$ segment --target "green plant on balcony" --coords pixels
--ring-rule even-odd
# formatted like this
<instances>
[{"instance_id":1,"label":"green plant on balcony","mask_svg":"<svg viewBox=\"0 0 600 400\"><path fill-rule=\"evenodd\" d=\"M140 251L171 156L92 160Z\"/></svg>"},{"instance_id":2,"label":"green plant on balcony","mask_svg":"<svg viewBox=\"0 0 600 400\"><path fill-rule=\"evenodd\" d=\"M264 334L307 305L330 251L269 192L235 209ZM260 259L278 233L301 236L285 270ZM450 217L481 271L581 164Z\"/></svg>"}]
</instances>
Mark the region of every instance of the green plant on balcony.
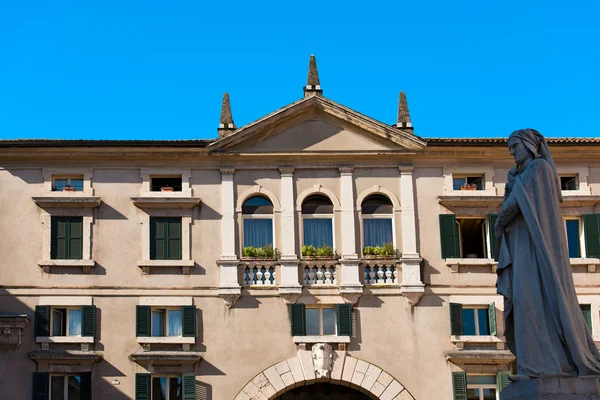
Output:
<instances>
[{"instance_id":1,"label":"green plant on balcony","mask_svg":"<svg viewBox=\"0 0 600 400\"><path fill-rule=\"evenodd\" d=\"M310 245L304 245L302 248L302 256L307 257L313 257L317 256L317 248L314 247L316 246Z\"/></svg>"},{"instance_id":2,"label":"green plant on balcony","mask_svg":"<svg viewBox=\"0 0 600 400\"><path fill-rule=\"evenodd\" d=\"M332 246L324 245L322 246L320 246L317 250L317 256L322 257L333 257L334 255L334 251Z\"/></svg>"},{"instance_id":3,"label":"green plant on balcony","mask_svg":"<svg viewBox=\"0 0 600 400\"><path fill-rule=\"evenodd\" d=\"M247 246L243 248L243 253L244 257L250 258L265 259L274 259L275 257L276 251L271 244L260 247Z\"/></svg>"},{"instance_id":4,"label":"green plant on balcony","mask_svg":"<svg viewBox=\"0 0 600 400\"><path fill-rule=\"evenodd\" d=\"M311 258L312 257L332 258L336 255L332 246L325 245L318 247L318 248L312 245L304 245L302 248L302 256Z\"/></svg>"},{"instance_id":5,"label":"green plant on balcony","mask_svg":"<svg viewBox=\"0 0 600 400\"><path fill-rule=\"evenodd\" d=\"M363 253L365 256L378 257L392 257L396 255L396 251L392 243L386 243L381 246L377 245L378 246L367 246L363 249Z\"/></svg>"}]
</instances>

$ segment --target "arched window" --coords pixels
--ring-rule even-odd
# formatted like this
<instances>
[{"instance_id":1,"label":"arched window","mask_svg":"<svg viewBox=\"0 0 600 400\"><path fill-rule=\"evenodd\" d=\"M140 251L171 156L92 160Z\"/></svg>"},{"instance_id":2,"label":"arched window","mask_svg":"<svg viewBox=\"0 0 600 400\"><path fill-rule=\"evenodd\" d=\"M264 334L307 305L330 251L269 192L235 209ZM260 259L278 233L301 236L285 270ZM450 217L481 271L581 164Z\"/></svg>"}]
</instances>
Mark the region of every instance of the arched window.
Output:
<instances>
[{"instance_id":1,"label":"arched window","mask_svg":"<svg viewBox=\"0 0 600 400\"><path fill-rule=\"evenodd\" d=\"M393 213L393 206L390 200L385 196L377 194L368 197L361 203L361 209L363 228L363 242L364 248L368 247L383 246L388 243L393 245L393 225L392 221Z\"/></svg>"},{"instance_id":2,"label":"arched window","mask_svg":"<svg viewBox=\"0 0 600 400\"><path fill-rule=\"evenodd\" d=\"M242 205L243 229L243 247L250 247L259 248L270 245L273 246L273 204L269 199L259 196L249 197Z\"/></svg>"},{"instance_id":3,"label":"arched window","mask_svg":"<svg viewBox=\"0 0 600 400\"><path fill-rule=\"evenodd\" d=\"M303 234L303 245L306 246L312 245L316 248L327 246L333 247L333 205L329 198L321 195L313 195L306 198L302 204Z\"/></svg>"}]
</instances>

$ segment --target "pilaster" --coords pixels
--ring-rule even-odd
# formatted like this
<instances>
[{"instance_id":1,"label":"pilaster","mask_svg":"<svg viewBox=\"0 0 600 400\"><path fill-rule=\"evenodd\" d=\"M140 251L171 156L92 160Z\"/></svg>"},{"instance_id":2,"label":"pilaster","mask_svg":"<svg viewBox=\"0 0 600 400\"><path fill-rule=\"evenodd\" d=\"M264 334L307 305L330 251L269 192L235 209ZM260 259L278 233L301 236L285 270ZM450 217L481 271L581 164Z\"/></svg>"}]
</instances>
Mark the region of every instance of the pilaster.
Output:
<instances>
[{"instance_id":1,"label":"pilaster","mask_svg":"<svg viewBox=\"0 0 600 400\"><path fill-rule=\"evenodd\" d=\"M281 226L282 230L281 234L282 240L281 244L280 275L279 294L288 303L295 303L302 291L302 287L299 281L299 262L296 247L296 233L294 205L294 189L293 178L294 168L285 167L279 169L281 176Z\"/></svg>"},{"instance_id":2,"label":"pilaster","mask_svg":"<svg viewBox=\"0 0 600 400\"><path fill-rule=\"evenodd\" d=\"M220 268L220 280L218 288L218 293L228 307L231 307L239 297L241 293L241 288L238 281L238 266L239 262L235 250L235 214L234 191L233 177L235 170L232 168L222 168L220 171L222 176L221 189L221 204L222 226L221 232L222 248L222 254L221 259L217 262Z\"/></svg>"}]
</instances>

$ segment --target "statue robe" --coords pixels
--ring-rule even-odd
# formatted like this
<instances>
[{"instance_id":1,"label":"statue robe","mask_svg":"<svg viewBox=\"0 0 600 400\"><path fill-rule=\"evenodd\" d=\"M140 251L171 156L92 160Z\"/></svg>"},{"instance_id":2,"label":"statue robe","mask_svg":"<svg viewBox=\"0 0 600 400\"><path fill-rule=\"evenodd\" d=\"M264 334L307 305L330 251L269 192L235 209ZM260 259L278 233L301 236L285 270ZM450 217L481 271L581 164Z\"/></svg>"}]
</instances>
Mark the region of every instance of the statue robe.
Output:
<instances>
[{"instance_id":1,"label":"statue robe","mask_svg":"<svg viewBox=\"0 0 600 400\"><path fill-rule=\"evenodd\" d=\"M577 300L569 258L564 223L558 195L558 184L556 176L550 164L542 159L536 159L516 178L512 191L506 200L521 211L508 223L502 238L498 266L497 292L505 297L505 333L508 347L516 356L518 373L533 377L550 376L583 376L600 375L600 354L588 330Z\"/></svg>"}]
</instances>

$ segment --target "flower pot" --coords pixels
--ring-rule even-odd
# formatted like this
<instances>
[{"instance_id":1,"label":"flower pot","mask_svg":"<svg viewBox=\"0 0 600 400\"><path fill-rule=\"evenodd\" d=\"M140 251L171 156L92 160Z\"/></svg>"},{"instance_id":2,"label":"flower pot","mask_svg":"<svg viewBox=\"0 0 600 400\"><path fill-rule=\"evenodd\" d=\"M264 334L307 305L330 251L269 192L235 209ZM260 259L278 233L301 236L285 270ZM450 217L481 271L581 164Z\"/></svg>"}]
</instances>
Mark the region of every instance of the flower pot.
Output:
<instances>
[{"instance_id":1,"label":"flower pot","mask_svg":"<svg viewBox=\"0 0 600 400\"><path fill-rule=\"evenodd\" d=\"M62 191L65 192L74 192L76 191L75 187L70 186L67 186L63 187Z\"/></svg>"},{"instance_id":2,"label":"flower pot","mask_svg":"<svg viewBox=\"0 0 600 400\"><path fill-rule=\"evenodd\" d=\"M174 188L172 187L168 187L169 186L165 187L161 187L161 192L173 192L174 190Z\"/></svg>"},{"instance_id":3,"label":"flower pot","mask_svg":"<svg viewBox=\"0 0 600 400\"><path fill-rule=\"evenodd\" d=\"M462 185L460 188L461 191L464 190L472 191L477 190L477 185L473 184L467 184L469 183Z\"/></svg>"}]
</instances>

